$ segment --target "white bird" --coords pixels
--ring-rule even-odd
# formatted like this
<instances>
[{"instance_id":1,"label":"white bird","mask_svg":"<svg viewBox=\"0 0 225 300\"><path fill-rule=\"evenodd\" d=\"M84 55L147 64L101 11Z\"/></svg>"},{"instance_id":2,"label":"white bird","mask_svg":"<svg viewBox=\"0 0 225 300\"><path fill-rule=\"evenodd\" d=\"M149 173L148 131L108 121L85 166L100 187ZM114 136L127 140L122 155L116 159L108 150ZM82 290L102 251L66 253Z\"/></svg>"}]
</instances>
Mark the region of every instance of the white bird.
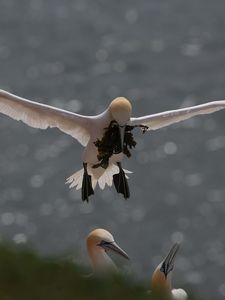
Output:
<instances>
[{"instance_id":1,"label":"white bird","mask_svg":"<svg viewBox=\"0 0 225 300\"><path fill-rule=\"evenodd\" d=\"M130 157L131 155L129 149L135 147L136 143L133 138L132 131L135 127L140 127L144 132L147 130L154 130L188 119L197 115L208 114L218 111L225 108L225 100L211 102L191 107L185 108L134 118L131 117L132 109L131 103L124 97L119 97L113 100L106 110L101 114L94 116L84 116L43 104L24 99L0 89L0 112L16 120L21 121L35 128L46 129L49 127L56 127L65 133L70 135L76 139L85 147L82 159L84 168L70 176L67 180L71 187L82 188L82 200L88 200L89 195L93 195L97 182L102 190L106 184L110 186L114 183L118 193L122 193L126 199L130 196L126 173L130 172L123 169L121 163L124 154Z\"/></svg>"},{"instance_id":2,"label":"white bird","mask_svg":"<svg viewBox=\"0 0 225 300\"><path fill-rule=\"evenodd\" d=\"M184 300L188 299L187 293L182 289L181 288L177 289L172 289L171 282L172 272L174 268L174 263L177 253L179 249L179 244L177 243L173 245L173 246L166 257L157 267L154 272L152 276L151 283L151 287L152 293L162 297L165 297L166 299L177 300Z\"/></svg>"},{"instance_id":3,"label":"white bird","mask_svg":"<svg viewBox=\"0 0 225 300\"><path fill-rule=\"evenodd\" d=\"M92 231L88 236L86 242L88 254L93 268L93 271L98 273L105 272L109 272L116 271L117 269L116 265L114 263L111 259L106 253L110 251L114 252L127 259L129 259L129 258L125 251L120 248L115 242L113 237L107 230L98 228Z\"/></svg>"}]
</instances>

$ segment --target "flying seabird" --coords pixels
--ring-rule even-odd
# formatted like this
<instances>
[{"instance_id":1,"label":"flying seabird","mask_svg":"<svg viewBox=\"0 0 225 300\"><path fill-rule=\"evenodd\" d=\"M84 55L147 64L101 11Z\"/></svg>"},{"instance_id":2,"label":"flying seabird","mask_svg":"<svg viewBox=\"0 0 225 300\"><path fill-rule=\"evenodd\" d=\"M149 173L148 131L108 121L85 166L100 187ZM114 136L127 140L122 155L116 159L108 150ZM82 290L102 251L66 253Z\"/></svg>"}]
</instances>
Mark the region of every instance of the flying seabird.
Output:
<instances>
[{"instance_id":1,"label":"flying seabird","mask_svg":"<svg viewBox=\"0 0 225 300\"><path fill-rule=\"evenodd\" d=\"M103 113L93 116L85 116L51 106L28 100L17 96L0 89L0 112L14 119L25 123L32 127L43 129L55 127L76 139L85 147L82 158L84 168L70 176L67 180L71 187L82 188L82 200L87 202L90 195L94 194L94 190L98 182L101 189L104 189L106 184L110 186L114 183L117 192L123 194L124 198L129 198L130 194L127 180L129 171L123 169L121 164L124 154L129 158L131 155L130 150L135 147L136 143L133 137L132 130L136 127L140 127L143 133L149 130L155 130L190 118L202 114L209 114L225 108L225 100L205 103L200 105L148 115L136 118L131 117L132 111L132 105L125 97L119 97L114 99Z\"/></svg>"}]
</instances>

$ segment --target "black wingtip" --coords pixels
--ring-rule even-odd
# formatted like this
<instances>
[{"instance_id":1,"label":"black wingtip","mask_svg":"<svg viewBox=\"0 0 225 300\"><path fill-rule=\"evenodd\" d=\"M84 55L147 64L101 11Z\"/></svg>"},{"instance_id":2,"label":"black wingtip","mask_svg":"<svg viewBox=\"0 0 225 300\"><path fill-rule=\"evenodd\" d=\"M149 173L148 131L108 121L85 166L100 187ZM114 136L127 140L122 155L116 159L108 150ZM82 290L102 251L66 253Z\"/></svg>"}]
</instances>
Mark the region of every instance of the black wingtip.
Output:
<instances>
[{"instance_id":1,"label":"black wingtip","mask_svg":"<svg viewBox=\"0 0 225 300\"><path fill-rule=\"evenodd\" d=\"M114 174L113 177L113 181L116 189L118 193L124 194L123 195L126 200L127 199L130 197L129 185L128 184L126 176L121 166L119 165L118 164L120 171L118 174Z\"/></svg>"},{"instance_id":2,"label":"black wingtip","mask_svg":"<svg viewBox=\"0 0 225 300\"><path fill-rule=\"evenodd\" d=\"M82 184L82 200L85 201L89 202L89 196L93 195L94 193L94 189L93 191L91 180L91 176L89 175L85 172L84 172Z\"/></svg>"}]
</instances>

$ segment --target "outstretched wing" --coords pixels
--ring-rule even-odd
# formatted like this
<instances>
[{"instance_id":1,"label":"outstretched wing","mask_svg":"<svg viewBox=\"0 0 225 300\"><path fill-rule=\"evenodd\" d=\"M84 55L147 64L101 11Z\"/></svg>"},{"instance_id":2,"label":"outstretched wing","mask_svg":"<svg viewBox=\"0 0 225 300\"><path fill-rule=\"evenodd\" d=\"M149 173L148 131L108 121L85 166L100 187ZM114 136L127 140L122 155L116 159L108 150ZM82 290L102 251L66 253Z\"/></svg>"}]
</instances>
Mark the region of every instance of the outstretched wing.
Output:
<instances>
[{"instance_id":1,"label":"outstretched wing","mask_svg":"<svg viewBox=\"0 0 225 300\"><path fill-rule=\"evenodd\" d=\"M132 125L145 125L149 127L148 131L149 130L154 130L173 124L190 118L198 115L209 114L218 111L222 109L225 109L225 99L220 101L209 102L207 103L190 107L174 110L159 113L146 116L144 116L136 118L131 118L130 123Z\"/></svg>"},{"instance_id":2,"label":"outstretched wing","mask_svg":"<svg viewBox=\"0 0 225 300\"><path fill-rule=\"evenodd\" d=\"M89 133L90 121L91 117L84 116L60 109L47 105L35 102L25 99L19 97L2 90L0 90L0 112L16 120L21 121L30 126L36 128L44 129L56 127L65 133L72 136L76 139L84 146L86 146L90 137Z\"/></svg>"}]
</instances>

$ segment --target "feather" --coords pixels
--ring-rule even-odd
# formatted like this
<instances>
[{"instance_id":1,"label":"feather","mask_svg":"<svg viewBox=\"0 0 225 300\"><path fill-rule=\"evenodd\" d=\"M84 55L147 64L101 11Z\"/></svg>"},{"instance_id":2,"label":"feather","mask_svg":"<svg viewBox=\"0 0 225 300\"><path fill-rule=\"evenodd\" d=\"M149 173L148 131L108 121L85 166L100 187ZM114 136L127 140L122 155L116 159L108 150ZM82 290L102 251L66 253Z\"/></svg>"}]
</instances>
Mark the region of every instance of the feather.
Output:
<instances>
[{"instance_id":1,"label":"feather","mask_svg":"<svg viewBox=\"0 0 225 300\"><path fill-rule=\"evenodd\" d=\"M44 129L56 127L66 134L70 135L74 138L78 140L83 146L86 146L89 140L90 136L89 132L90 124L91 117L84 116L60 109L47 105L25 99L9 93L2 90L0 90L0 112L18 121L21 121L30 126L36 128Z\"/></svg>"},{"instance_id":2,"label":"feather","mask_svg":"<svg viewBox=\"0 0 225 300\"><path fill-rule=\"evenodd\" d=\"M187 300L188 298L187 294L184 290L179 288L180 289L174 289L171 291L173 299L176 300Z\"/></svg>"},{"instance_id":3,"label":"feather","mask_svg":"<svg viewBox=\"0 0 225 300\"><path fill-rule=\"evenodd\" d=\"M190 107L174 110L159 113L130 119L130 124L131 126L140 125L144 125L149 127L148 131L149 130L154 130L173 124L190 118L198 115L209 114L220 110L225 108L225 99L220 101L209 102L207 103Z\"/></svg>"},{"instance_id":4,"label":"feather","mask_svg":"<svg viewBox=\"0 0 225 300\"><path fill-rule=\"evenodd\" d=\"M100 189L104 189L106 185L111 186L112 186L113 180L113 175L119 173L119 167L112 163L110 163L107 169L104 169L100 167L98 168L92 168L92 165L88 164L87 167L87 171L90 176L91 174L92 182L92 187L94 190L98 182ZM81 169L67 178L66 183L67 184L69 184L69 188L76 188L76 191L77 190L81 189L82 185L82 181L84 172L83 169ZM127 170L124 170L125 173L133 173Z\"/></svg>"}]
</instances>

